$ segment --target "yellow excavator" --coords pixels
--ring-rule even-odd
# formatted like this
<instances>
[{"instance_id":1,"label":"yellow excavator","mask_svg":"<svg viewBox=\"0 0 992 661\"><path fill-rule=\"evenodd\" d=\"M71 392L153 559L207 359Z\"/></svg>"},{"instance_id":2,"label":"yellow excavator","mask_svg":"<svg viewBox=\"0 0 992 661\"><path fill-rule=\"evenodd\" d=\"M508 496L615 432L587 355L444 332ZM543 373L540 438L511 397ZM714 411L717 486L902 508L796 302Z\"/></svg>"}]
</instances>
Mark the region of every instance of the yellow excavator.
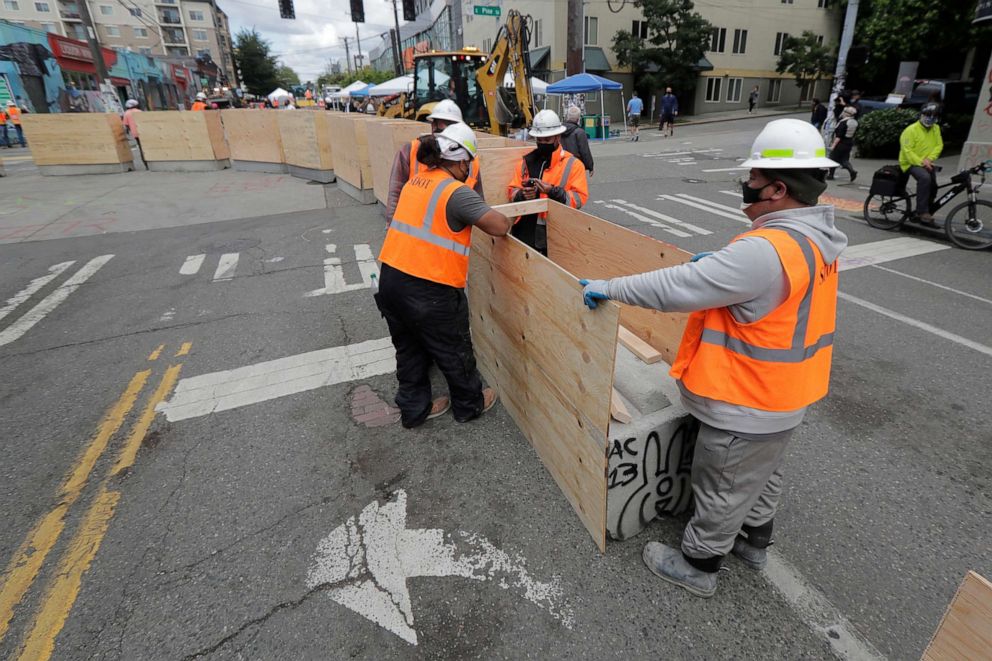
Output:
<instances>
[{"instance_id":1,"label":"yellow excavator","mask_svg":"<svg viewBox=\"0 0 992 661\"><path fill-rule=\"evenodd\" d=\"M529 126L534 115L534 103L530 80L529 44L532 19L510 9L505 23L498 31L491 53L486 54L471 46L458 51L435 51L414 54L413 91L388 100L379 108L379 116L425 120L437 102L446 99L454 100L462 110L466 122L474 128L498 135L505 135L512 129ZM502 86L507 70L512 70L515 86L512 90Z\"/></svg>"}]
</instances>

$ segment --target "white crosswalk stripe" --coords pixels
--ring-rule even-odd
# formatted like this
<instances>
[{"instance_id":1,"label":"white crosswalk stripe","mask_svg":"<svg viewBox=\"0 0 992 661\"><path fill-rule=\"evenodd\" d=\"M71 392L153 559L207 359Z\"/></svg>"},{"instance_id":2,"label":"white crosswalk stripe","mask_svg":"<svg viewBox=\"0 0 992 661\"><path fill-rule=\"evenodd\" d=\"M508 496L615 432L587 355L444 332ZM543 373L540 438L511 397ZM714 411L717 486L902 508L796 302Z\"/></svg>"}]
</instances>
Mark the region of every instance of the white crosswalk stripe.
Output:
<instances>
[{"instance_id":1,"label":"white crosswalk stripe","mask_svg":"<svg viewBox=\"0 0 992 661\"><path fill-rule=\"evenodd\" d=\"M619 199L612 199L611 202L625 206L639 212L657 219L702 235L708 235L713 233L711 231L677 219L671 216Z\"/></svg>"},{"instance_id":2,"label":"white crosswalk stripe","mask_svg":"<svg viewBox=\"0 0 992 661\"><path fill-rule=\"evenodd\" d=\"M656 221L644 215L618 205L608 203L597 199L594 203L603 205L605 208L617 210L630 216L646 224L660 229L680 238L686 238L692 235Z\"/></svg>"},{"instance_id":3,"label":"white crosswalk stripe","mask_svg":"<svg viewBox=\"0 0 992 661\"><path fill-rule=\"evenodd\" d=\"M218 265L213 277L215 282L232 280L235 275L239 258L239 253L226 253L221 255Z\"/></svg>"},{"instance_id":4,"label":"white crosswalk stripe","mask_svg":"<svg viewBox=\"0 0 992 661\"><path fill-rule=\"evenodd\" d=\"M676 202L726 218L745 224L750 225L751 221L738 211L734 213L729 212L715 206L710 203L703 203L677 196L673 195L660 195L658 199L662 199Z\"/></svg>"},{"instance_id":5,"label":"white crosswalk stripe","mask_svg":"<svg viewBox=\"0 0 992 661\"><path fill-rule=\"evenodd\" d=\"M7 300L3 308L0 308L0 318L1 320L22 303L27 300L37 292L75 263L74 261L68 261L51 266L48 270L47 274L34 279L25 287L11 298Z\"/></svg>"},{"instance_id":6,"label":"white crosswalk stripe","mask_svg":"<svg viewBox=\"0 0 992 661\"><path fill-rule=\"evenodd\" d=\"M205 258L205 254L189 255L178 272L183 275L193 275L199 272Z\"/></svg>"},{"instance_id":7,"label":"white crosswalk stripe","mask_svg":"<svg viewBox=\"0 0 992 661\"><path fill-rule=\"evenodd\" d=\"M855 245L847 247L839 259L839 270L843 271L868 266L949 249L950 246L909 237L901 237L892 239Z\"/></svg>"}]
</instances>

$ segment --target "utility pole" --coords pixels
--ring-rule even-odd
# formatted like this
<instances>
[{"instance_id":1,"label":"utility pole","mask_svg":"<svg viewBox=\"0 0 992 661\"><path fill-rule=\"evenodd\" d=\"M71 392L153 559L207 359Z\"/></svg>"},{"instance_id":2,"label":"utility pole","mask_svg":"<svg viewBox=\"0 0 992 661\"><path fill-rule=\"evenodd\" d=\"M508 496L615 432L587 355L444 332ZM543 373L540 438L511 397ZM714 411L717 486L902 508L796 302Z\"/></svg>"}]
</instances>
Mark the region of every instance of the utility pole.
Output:
<instances>
[{"instance_id":1,"label":"utility pole","mask_svg":"<svg viewBox=\"0 0 992 661\"><path fill-rule=\"evenodd\" d=\"M87 42L94 60L98 81L101 85L109 81L109 75L104 61L102 52L90 14L88 4L88 0L79 0L78 4L80 11L80 18L86 30L87 36Z\"/></svg>"},{"instance_id":2,"label":"utility pole","mask_svg":"<svg viewBox=\"0 0 992 661\"><path fill-rule=\"evenodd\" d=\"M393 37L393 44L395 63L394 69L397 76L399 76L405 73L405 68L400 59L400 27L398 19L397 0L392 0L395 27L395 31Z\"/></svg>"},{"instance_id":3,"label":"utility pole","mask_svg":"<svg viewBox=\"0 0 992 661\"><path fill-rule=\"evenodd\" d=\"M348 43L349 39L348 37L343 37L346 53L346 64L348 73L350 74L352 70L351 63L349 47Z\"/></svg>"},{"instance_id":4,"label":"utility pole","mask_svg":"<svg viewBox=\"0 0 992 661\"><path fill-rule=\"evenodd\" d=\"M356 72L360 69L364 59L361 49L359 30L358 22L355 23L356 35L357 52L356 59Z\"/></svg>"},{"instance_id":5,"label":"utility pole","mask_svg":"<svg viewBox=\"0 0 992 661\"><path fill-rule=\"evenodd\" d=\"M834 110L837 98L845 87L847 60L849 51L852 45L859 4L859 0L849 0L847 7L839 49L833 86L828 104L827 118L821 131L828 143L835 126Z\"/></svg>"},{"instance_id":6,"label":"utility pole","mask_svg":"<svg viewBox=\"0 0 992 661\"><path fill-rule=\"evenodd\" d=\"M566 75L570 76L583 72L583 47L584 43L583 22L582 18L583 12L582 0L568 0L567 7L566 59Z\"/></svg>"}]
</instances>

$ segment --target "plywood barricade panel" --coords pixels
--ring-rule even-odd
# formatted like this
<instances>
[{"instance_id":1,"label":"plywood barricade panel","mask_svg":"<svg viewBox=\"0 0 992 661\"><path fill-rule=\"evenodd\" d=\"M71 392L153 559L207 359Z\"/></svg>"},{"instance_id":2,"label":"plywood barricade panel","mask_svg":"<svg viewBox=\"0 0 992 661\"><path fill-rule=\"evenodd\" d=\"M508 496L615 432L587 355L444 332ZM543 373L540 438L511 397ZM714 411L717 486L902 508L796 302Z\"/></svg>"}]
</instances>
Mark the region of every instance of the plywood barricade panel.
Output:
<instances>
[{"instance_id":1,"label":"plywood barricade panel","mask_svg":"<svg viewBox=\"0 0 992 661\"><path fill-rule=\"evenodd\" d=\"M330 142L330 126L326 112L305 110L301 112L277 112L277 121L286 164L291 175L325 183L334 181L332 150Z\"/></svg>"},{"instance_id":2,"label":"plywood barricade panel","mask_svg":"<svg viewBox=\"0 0 992 661\"><path fill-rule=\"evenodd\" d=\"M633 274L681 264L689 260L691 254L672 245L646 236L607 221L559 204L551 204L549 208L548 227L548 253L551 260L580 278L604 279ZM660 352L667 363L673 364L688 316L680 313L667 313L623 304L620 317L622 325Z\"/></svg>"},{"instance_id":3,"label":"plywood barricade panel","mask_svg":"<svg viewBox=\"0 0 992 661\"><path fill-rule=\"evenodd\" d=\"M430 126L426 123L409 120L382 121L375 125L373 130L367 132L368 150L375 198L384 205L387 201L389 188L389 179L395 155L403 145L426 133L430 133Z\"/></svg>"},{"instance_id":4,"label":"plywood barricade panel","mask_svg":"<svg viewBox=\"0 0 992 661\"><path fill-rule=\"evenodd\" d=\"M524 155L534 150L533 144L525 146L492 148L479 150L480 167L484 193L487 204L491 205L497 205L509 202L507 194L507 187L512 179L514 170L520 167L521 161Z\"/></svg>"},{"instance_id":5,"label":"plywood barricade panel","mask_svg":"<svg viewBox=\"0 0 992 661\"><path fill-rule=\"evenodd\" d=\"M172 170L178 171L191 170L220 169L227 166L230 153L226 141L219 111L190 112L168 111L138 113L136 120L145 160L151 170L163 171Z\"/></svg>"},{"instance_id":6,"label":"plywood barricade panel","mask_svg":"<svg viewBox=\"0 0 992 661\"><path fill-rule=\"evenodd\" d=\"M504 405L555 480L601 551L605 551L607 482L606 475L609 422L619 309L613 302L592 313L585 308L577 280L560 267L512 237L494 238L476 230L473 235L468 291L474 344L481 372L499 391Z\"/></svg>"},{"instance_id":7,"label":"plywood barricade panel","mask_svg":"<svg viewBox=\"0 0 992 661\"><path fill-rule=\"evenodd\" d=\"M922 656L923 661L935 661L966 660L988 658L989 651L992 647L992 583L974 571L969 571L950 604L933 638Z\"/></svg>"},{"instance_id":8,"label":"plywood barricade panel","mask_svg":"<svg viewBox=\"0 0 992 661\"><path fill-rule=\"evenodd\" d=\"M34 161L44 174L68 174L121 172L131 169L132 155L120 118L112 113L45 114L23 114L22 123L26 138L30 145Z\"/></svg>"},{"instance_id":9,"label":"plywood barricade panel","mask_svg":"<svg viewBox=\"0 0 992 661\"><path fill-rule=\"evenodd\" d=\"M278 173L286 172L286 164L278 121L279 112L250 109L225 109L220 112L234 167L238 169Z\"/></svg>"},{"instance_id":10,"label":"plywood barricade panel","mask_svg":"<svg viewBox=\"0 0 992 661\"><path fill-rule=\"evenodd\" d=\"M367 204L374 203L373 181L368 146L368 125L378 123L371 117L357 113L330 113L330 120L332 149L335 156L335 172L339 187L355 199Z\"/></svg>"}]
</instances>

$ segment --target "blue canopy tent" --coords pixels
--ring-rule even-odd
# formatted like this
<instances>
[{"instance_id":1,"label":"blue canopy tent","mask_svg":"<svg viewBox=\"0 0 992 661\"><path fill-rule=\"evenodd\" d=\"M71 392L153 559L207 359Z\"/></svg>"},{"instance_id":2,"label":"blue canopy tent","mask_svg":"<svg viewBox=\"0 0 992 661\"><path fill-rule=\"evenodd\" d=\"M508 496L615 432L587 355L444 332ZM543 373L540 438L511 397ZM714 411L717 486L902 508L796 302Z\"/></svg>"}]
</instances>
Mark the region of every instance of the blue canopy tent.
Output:
<instances>
[{"instance_id":1,"label":"blue canopy tent","mask_svg":"<svg viewBox=\"0 0 992 661\"><path fill-rule=\"evenodd\" d=\"M374 85L370 84L362 88L350 91L349 95L352 97L368 97L371 91L374 87Z\"/></svg>"},{"instance_id":2,"label":"blue canopy tent","mask_svg":"<svg viewBox=\"0 0 992 661\"><path fill-rule=\"evenodd\" d=\"M591 92L620 91L621 95L621 105L624 106L623 84L589 73L582 73L567 77L548 86L547 94L571 94ZM601 122L605 115L605 104L601 96L600 100L601 110ZM624 125L626 133L626 118L624 114ZM607 139L605 130L603 139Z\"/></svg>"}]
</instances>

